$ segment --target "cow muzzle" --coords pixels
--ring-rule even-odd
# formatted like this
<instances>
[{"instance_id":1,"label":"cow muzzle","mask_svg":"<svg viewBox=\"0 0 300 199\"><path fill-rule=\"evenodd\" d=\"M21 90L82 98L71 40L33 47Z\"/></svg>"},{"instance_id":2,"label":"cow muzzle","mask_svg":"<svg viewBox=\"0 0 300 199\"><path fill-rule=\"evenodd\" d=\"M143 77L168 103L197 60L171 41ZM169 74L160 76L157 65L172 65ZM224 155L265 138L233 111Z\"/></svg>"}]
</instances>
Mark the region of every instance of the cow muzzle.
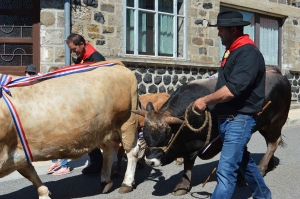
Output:
<instances>
[{"instance_id":1,"label":"cow muzzle","mask_svg":"<svg viewBox=\"0 0 300 199\"><path fill-rule=\"evenodd\" d=\"M162 164L160 160L155 158L149 159L148 160L145 156L145 162L148 166L155 167L161 166Z\"/></svg>"},{"instance_id":2,"label":"cow muzzle","mask_svg":"<svg viewBox=\"0 0 300 199\"><path fill-rule=\"evenodd\" d=\"M145 155L145 163L149 166L155 167L160 166L162 165L162 161L164 157L164 153L163 150L156 148L152 149L154 148L148 147L150 148L147 148Z\"/></svg>"}]
</instances>

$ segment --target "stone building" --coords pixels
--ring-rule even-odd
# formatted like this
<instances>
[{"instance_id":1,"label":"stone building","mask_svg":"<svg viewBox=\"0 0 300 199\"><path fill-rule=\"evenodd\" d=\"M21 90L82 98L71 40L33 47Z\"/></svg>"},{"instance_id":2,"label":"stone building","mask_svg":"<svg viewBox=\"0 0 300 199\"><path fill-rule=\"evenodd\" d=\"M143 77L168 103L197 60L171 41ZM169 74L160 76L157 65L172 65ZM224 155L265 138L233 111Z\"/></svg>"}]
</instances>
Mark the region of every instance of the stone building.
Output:
<instances>
[{"instance_id":1,"label":"stone building","mask_svg":"<svg viewBox=\"0 0 300 199\"><path fill-rule=\"evenodd\" d=\"M134 72L137 78L139 94L163 92L172 93L177 87L191 80L205 78L216 75L224 50L218 37L217 29L207 25L216 23L217 15L220 10L232 9L241 11L245 20L251 21L251 25L246 27L245 31L256 43L265 57L266 65L277 66L290 81L293 89L292 100L300 101L299 89L300 85L300 1L285 0L149 0L56 0L23 0L19 1L1 1L0 7L2 11L0 37L0 73L23 74L25 66L31 62L35 64L41 72L45 72L52 66L64 66L72 63L68 63L66 58L70 57L64 41L67 36L66 28L70 27L70 32L82 34L96 49L108 59L119 59ZM70 9L70 16L65 14Z\"/></svg>"}]
</instances>

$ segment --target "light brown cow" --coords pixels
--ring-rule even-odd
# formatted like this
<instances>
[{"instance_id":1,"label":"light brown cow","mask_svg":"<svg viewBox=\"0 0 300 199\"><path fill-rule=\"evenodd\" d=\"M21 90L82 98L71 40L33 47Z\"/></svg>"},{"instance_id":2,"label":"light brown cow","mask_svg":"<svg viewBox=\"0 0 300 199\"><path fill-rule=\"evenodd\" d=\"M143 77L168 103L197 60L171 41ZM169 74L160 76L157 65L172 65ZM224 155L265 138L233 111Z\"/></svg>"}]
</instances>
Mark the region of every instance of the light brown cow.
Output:
<instances>
[{"instance_id":1,"label":"light brown cow","mask_svg":"<svg viewBox=\"0 0 300 199\"><path fill-rule=\"evenodd\" d=\"M139 100L142 106L143 107L145 108L148 103L148 102L152 102L153 105L155 110L159 110L162 105L169 99L170 95L167 93L153 93L155 94L150 93L139 97ZM138 118L139 127L140 126L144 126L144 117L139 115Z\"/></svg>"},{"instance_id":2,"label":"light brown cow","mask_svg":"<svg viewBox=\"0 0 300 199\"><path fill-rule=\"evenodd\" d=\"M101 67L90 71L47 80L28 86L10 88L13 97L10 99L16 108L24 128L31 151L33 155L34 161L41 161L65 158L76 159L98 147L103 148L104 161L101 173L101 181L105 186L103 192L107 192L112 185L110 175L113 162L114 151L110 143L120 144L121 141L127 153L128 160L126 172L122 186L119 190L120 193L125 193L133 190L134 176L137 160L138 147L136 130L137 126L137 116L130 111L137 108L137 84L135 75L120 62L116 61L106 61L118 63L117 65L109 67ZM49 190L41 181L32 165L27 163L24 152L7 106L2 98L0 100L0 177L3 177L16 170L33 183L37 190L39 197L44 199L49 198Z\"/></svg>"},{"instance_id":3,"label":"light brown cow","mask_svg":"<svg viewBox=\"0 0 300 199\"><path fill-rule=\"evenodd\" d=\"M141 109L145 108L148 102L152 102L153 105L155 110L159 110L160 107L167 101L170 96L168 93L153 93L155 94L150 93L139 97L140 105L143 106L138 109L143 108ZM117 150L117 162L115 170L113 174L114 177L119 177L122 169L122 158L124 157L125 153L124 149L122 146L115 150ZM139 115L138 118L139 131L141 131L141 129L144 125L144 117Z\"/></svg>"}]
</instances>

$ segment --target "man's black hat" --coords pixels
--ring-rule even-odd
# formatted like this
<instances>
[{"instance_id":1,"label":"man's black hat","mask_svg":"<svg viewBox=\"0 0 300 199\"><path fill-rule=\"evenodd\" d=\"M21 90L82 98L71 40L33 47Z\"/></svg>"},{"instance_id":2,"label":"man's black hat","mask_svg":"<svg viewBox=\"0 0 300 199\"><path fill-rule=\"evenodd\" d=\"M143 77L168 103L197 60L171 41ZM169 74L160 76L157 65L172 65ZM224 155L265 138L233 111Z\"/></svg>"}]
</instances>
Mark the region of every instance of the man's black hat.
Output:
<instances>
[{"instance_id":1,"label":"man's black hat","mask_svg":"<svg viewBox=\"0 0 300 199\"><path fill-rule=\"evenodd\" d=\"M217 17L217 24L213 25L209 25L209 26L216 27L222 27L241 26L246 26L252 24L248 21L243 21L243 16L240 12L236 11L223 11L225 12L220 12Z\"/></svg>"}]
</instances>

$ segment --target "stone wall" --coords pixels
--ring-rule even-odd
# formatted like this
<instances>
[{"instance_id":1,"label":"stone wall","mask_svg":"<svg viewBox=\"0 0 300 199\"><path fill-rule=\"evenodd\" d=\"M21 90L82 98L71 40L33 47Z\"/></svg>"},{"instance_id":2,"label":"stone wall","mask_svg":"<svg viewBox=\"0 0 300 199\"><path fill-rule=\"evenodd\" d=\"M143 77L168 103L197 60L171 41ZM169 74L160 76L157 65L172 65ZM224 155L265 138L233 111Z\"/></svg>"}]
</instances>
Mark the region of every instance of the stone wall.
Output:
<instances>
[{"instance_id":1,"label":"stone wall","mask_svg":"<svg viewBox=\"0 0 300 199\"><path fill-rule=\"evenodd\" d=\"M72 32L77 33L83 35L85 39L91 43L104 57L108 58L113 57L117 57L124 54L122 49L123 45L123 4L121 0L110 1L106 0L93 0L90 1L84 0L81 1L73 1L72 8Z\"/></svg>"},{"instance_id":2,"label":"stone wall","mask_svg":"<svg viewBox=\"0 0 300 199\"><path fill-rule=\"evenodd\" d=\"M290 71L300 71L300 19L300 15L298 18L294 17L287 18L284 25L283 30L284 28L283 35L282 56L282 72L285 74L289 72ZM300 8L299 11L300 13Z\"/></svg>"},{"instance_id":3,"label":"stone wall","mask_svg":"<svg viewBox=\"0 0 300 199\"><path fill-rule=\"evenodd\" d=\"M126 55L124 51L124 30L125 28L123 20L124 13L123 12L123 1L120 0L112 1L105 0L93 1L80 0L82 1L72 1L72 32L80 34L88 41L102 54L108 59L111 58L119 58L120 60L135 59L132 55ZM217 33L216 29L210 31L207 27L207 19L213 16L216 18L219 3L205 3L204 0L199 1L192 0L194 1L187 1L187 8L188 12L187 19L187 60L184 60L191 63L190 65L196 65L206 67L216 67L219 61L218 50L219 41L217 37ZM182 44L179 48L179 54L182 54L183 47ZM184 38L180 37L179 43L183 43ZM178 34L182 36L182 32ZM151 58L144 58L151 60ZM201 15L199 18L199 12ZM181 58L183 55L179 55Z\"/></svg>"},{"instance_id":4,"label":"stone wall","mask_svg":"<svg viewBox=\"0 0 300 199\"><path fill-rule=\"evenodd\" d=\"M287 72L286 76L288 79L291 85L292 93L292 102L300 102L300 77L299 79L300 74L299 72L295 72L291 71L289 72Z\"/></svg>"},{"instance_id":5,"label":"stone wall","mask_svg":"<svg viewBox=\"0 0 300 199\"><path fill-rule=\"evenodd\" d=\"M286 0L260 0L258 4L256 0L249 0L245 1L239 0L220 0L221 5L231 6L233 7L249 9L264 14L282 18L283 19L282 36L282 44L281 69L282 73L288 78L291 84L292 88L292 100L296 102L300 102L299 92L300 84L298 82L300 70L300 11L300 1Z\"/></svg>"},{"instance_id":6,"label":"stone wall","mask_svg":"<svg viewBox=\"0 0 300 199\"><path fill-rule=\"evenodd\" d=\"M299 52L300 54L300 38L299 34L300 28L299 24L300 22L300 1L290 0L261 0L257 4L258 0L249 0L245 1L241 0L220 0L221 5L225 5L242 9L248 9L263 14L273 16L278 18L282 18L283 22L282 33L282 44L281 69L282 73L286 74L290 71L300 71Z\"/></svg>"},{"instance_id":7,"label":"stone wall","mask_svg":"<svg viewBox=\"0 0 300 199\"><path fill-rule=\"evenodd\" d=\"M242 1L232 0L221 1L215 0L192 0L187 2L187 54L186 65L191 65L199 67L209 67L216 68L219 64L219 53L220 45L216 28L208 28L207 24L216 22L217 15L219 11L220 3L236 6L244 7L263 12L262 7L267 7L268 14L275 13L284 16L288 16L285 21L283 26L282 65L282 71L296 70L300 71L299 56L300 45L299 32L300 16L298 7L300 1L276 0L266 0L260 1L260 5L256 4L257 0ZM134 62L140 58L130 55L126 55L124 51L124 44L123 1L119 0L112 1L104 0L71 0L72 20L72 32L81 34L101 53L108 59L113 58L117 58L123 61L129 61ZM41 3L41 60L43 73L50 65L64 65L64 36L63 1L56 0L51 2L44 0ZM152 58L146 57L143 59L154 64L159 63L161 58ZM182 47L181 45L178 52L182 53ZM294 8L291 13L291 7ZM183 43L181 39L179 43Z\"/></svg>"},{"instance_id":8,"label":"stone wall","mask_svg":"<svg viewBox=\"0 0 300 199\"><path fill-rule=\"evenodd\" d=\"M200 79L211 78L215 78L217 74L217 69L207 68L191 67L183 66L185 67L176 66L156 65L148 64L144 64L126 63L125 65L134 72L138 82L138 94L143 95L147 93L155 93L166 92L171 94L179 87L185 83L193 80Z\"/></svg>"},{"instance_id":9,"label":"stone wall","mask_svg":"<svg viewBox=\"0 0 300 199\"><path fill-rule=\"evenodd\" d=\"M41 23L40 32L40 38L41 48L40 50L41 72L46 73L50 67L55 66L60 67L65 65L65 61L64 38L64 6L63 1L59 0L48 1L46 0L41 0L41 4L40 25Z\"/></svg>"},{"instance_id":10,"label":"stone wall","mask_svg":"<svg viewBox=\"0 0 300 199\"><path fill-rule=\"evenodd\" d=\"M187 32L188 36L187 42L188 54L188 59L194 62L198 62L200 66L213 66L215 67L219 65L219 46L220 48L219 40L217 34L217 28L209 28L208 24L210 20L216 20L220 5L218 1L196 0L188 1L188 28Z\"/></svg>"},{"instance_id":11,"label":"stone wall","mask_svg":"<svg viewBox=\"0 0 300 199\"><path fill-rule=\"evenodd\" d=\"M125 25L123 21L124 15L124 1L120 0L111 1L109 0L71 0L71 16L72 32L81 34L88 41L102 54L108 59L118 59L123 62L135 72L139 82L139 94L167 91L166 92L172 93L179 86L189 80L203 78L215 74L219 65L219 50L221 46L217 33L217 28L208 28L208 23L216 23L220 5L243 9L247 9L264 14L283 18L284 24L282 30L282 46L281 69L282 73L288 77L293 87L293 99L300 101L298 96L299 90L299 86L295 82L299 76L300 70L300 0L191 0L187 1L187 14L186 18L187 26L186 38L180 37L179 43L186 39L187 45L187 56L185 60L181 55L176 59L170 58L158 58L147 56L142 56L126 55L124 51L124 35ZM64 66L64 18L63 1L59 0L49 1L41 0L41 68L42 72L46 72L50 66ZM179 54L184 54L182 44L178 50ZM180 31L179 35L183 35Z\"/></svg>"},{"instance_id":12,"label":"stone wall","mask_svg":"<svg viewBox=\"0 0 300 199\"><path fill-rule=\"evenodd\" d=\"M296 7L300 7L300 1L298 0L268 0L271 2L282 4L288 5Z\"/></svg>"}]
</instances>

